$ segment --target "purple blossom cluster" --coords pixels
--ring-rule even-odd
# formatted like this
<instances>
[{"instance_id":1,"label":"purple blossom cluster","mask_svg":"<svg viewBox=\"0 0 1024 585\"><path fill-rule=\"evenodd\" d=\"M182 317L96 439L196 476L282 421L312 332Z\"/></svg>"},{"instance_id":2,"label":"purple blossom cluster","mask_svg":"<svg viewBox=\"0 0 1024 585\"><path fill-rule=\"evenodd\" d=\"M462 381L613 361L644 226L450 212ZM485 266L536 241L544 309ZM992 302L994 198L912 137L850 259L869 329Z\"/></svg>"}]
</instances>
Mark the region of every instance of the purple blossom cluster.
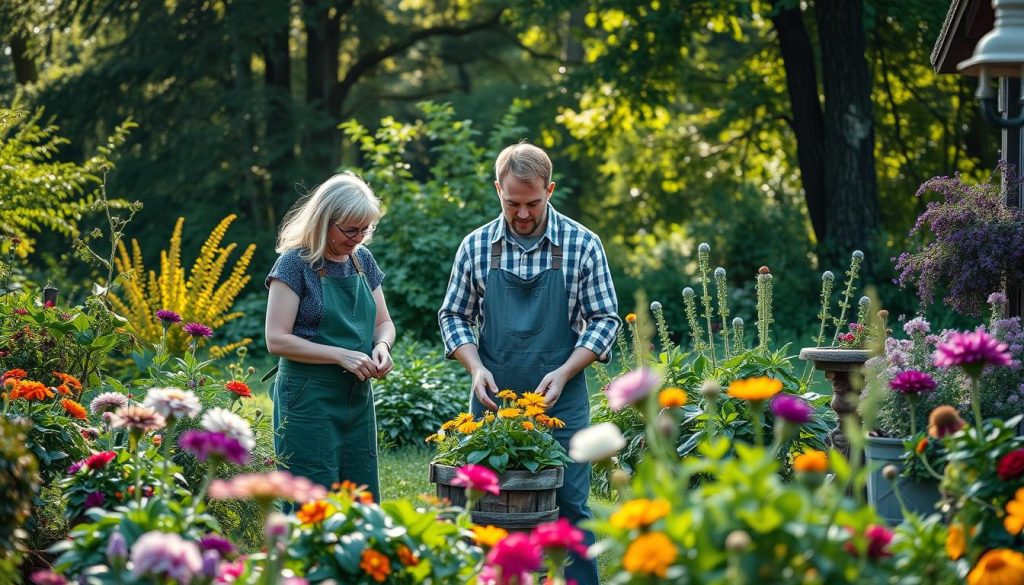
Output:
<instances>
[{"instance_id":1,"label":"purple blossom cluster","mask_svg":"<svg viewBox=\"0 0 1024 585\"><path fill-rule=\"evenodd\" d=\"M234 463L242 466L249 462L250 453L238 439L219 432L201 431L192 430L185 433L179 438L179 444L181 448L194 454L199 461L204 462L211 458Z\"/></svg>"},{"instance_id":2,"label":"purple blossom cluster","mask_svg":"<svg viewBox=\"0 0 1024 585\"><path fill-rule=\"evenodd\" d=\"M919 249L902 253L895 261L899 273L897 281L901 286L916 285L918 297L925 303L933 302L937 295L944 292L944 301L955 310L965 315L979 315L986 303L988 291L1000 290L1003 279L1014 282L1024 279L1024 210L1004 205L1000 183L968 184L958 174L952 177L935 177L925 182L917 192L918 197L930 190L942 196L942 201L930 201L909 234L915 240L923 233L930 232L935 238ZM1001 165L999 171L1007 180L1011 191L1021 183L1014 170Z\"/></svg>"}]
</instances>

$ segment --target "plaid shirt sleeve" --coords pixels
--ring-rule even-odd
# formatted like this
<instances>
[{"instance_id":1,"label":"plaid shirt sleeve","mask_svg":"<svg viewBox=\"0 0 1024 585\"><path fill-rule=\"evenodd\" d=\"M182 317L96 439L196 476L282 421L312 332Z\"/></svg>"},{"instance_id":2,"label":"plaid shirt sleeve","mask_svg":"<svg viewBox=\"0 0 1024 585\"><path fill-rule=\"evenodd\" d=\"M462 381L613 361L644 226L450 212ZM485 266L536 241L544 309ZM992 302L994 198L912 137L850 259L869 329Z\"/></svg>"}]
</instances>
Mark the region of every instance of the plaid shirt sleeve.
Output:
<instances>
[{"instance_id":1,"label":"plaid shirt sleeve","mask_svg":"<svg viewBox=\"0 0 1024 585\"><path fill-rule=\"evenodd\" d=\"M438 319L446 352L446 357L450 358L457 348L468 343L477 343L471 326L476 323L479 307L479 299L473 277L473 236L468 236L460 246L453 266L443 304L438 313Z\"/></svg>"},{"instance_id":2,"label":"plaid shirt sleeve","mask_svg":"<svg viewBox=\"0 0 1024 585\"><path fill-rule=\"evenodd\" d=\"M584 252L579 275L579 299L581 315L586 323L586 328L580 336L575 347L585 347L597 354L600 362L608 362L612 348L621 320L618 315L617 299L605 253L599 239L595 236L588 243Z\"/></svg>"}]
</instances>

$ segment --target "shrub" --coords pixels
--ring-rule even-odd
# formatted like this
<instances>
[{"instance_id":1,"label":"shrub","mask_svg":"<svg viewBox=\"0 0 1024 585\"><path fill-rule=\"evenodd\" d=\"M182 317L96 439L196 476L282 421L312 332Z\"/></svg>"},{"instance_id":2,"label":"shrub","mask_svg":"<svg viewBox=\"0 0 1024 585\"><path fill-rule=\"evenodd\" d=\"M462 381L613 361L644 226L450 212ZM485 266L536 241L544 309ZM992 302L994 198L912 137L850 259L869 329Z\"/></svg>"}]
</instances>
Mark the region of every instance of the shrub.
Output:
<instances>
[{"instance_id":1,"label":"shrub","mask_svg":"<svg viewBox=\"0 0 1024 585\"><path fill-rule=\"evenodd\" d=\"M23 528L31 513L32 500L39 486L39 478L36 462L26 445L29 423L8 420L0 417L0 492L4 493L0 501L0 581L7 583L20 583L20 575L18 568L24 551L27 534Z\"/></svg>"},{"instance_id":2,"label":"shrub","mask_svg":"<svg viewBox=\"0 0 1024 585\"><path fill-rule=\"evenodd\" d=\"M395 366L385 379L374 382L375 404L377 422L382 444L389 444L397 446L422 445L425 438L436 431L443 423L469 408L469 379L459 362L445 359L443 348L439 345L419 342L407 338L395 344L393 356Z\"/></svg>"}]
</instances>

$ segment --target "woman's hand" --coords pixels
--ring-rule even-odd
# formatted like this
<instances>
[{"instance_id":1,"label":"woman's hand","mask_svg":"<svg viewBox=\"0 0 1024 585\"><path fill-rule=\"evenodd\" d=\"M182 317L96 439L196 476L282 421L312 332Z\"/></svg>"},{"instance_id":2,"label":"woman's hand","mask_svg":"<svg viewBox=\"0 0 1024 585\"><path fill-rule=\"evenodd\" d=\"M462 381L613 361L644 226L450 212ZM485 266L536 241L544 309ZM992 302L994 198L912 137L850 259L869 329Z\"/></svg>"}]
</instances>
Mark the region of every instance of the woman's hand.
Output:
<instances>
[{"instance_id":1,"label":"woman's hand","mask_svg":"<svg viewBox=\"0 0 1024 585\"><path fill-rule=\"evenodd\" d=\"M378 377L378 367L374 359L361 352L339 348L340 355L338 363L345 369L358 377L360 381L364 381L369 378Z\"/></svg>"},{"instance_id":2,"label":"woman's hand","mask_svg":"<svg viewBox=\"0 0 1024 585\"><path fill-rule=\"evenodd\" d=\"M393 369L393 361L390 352L390 347L384 342L379 342L372 348L372 358L377 368L378 378L382 379Z\"/></svg>"}]
</instances>

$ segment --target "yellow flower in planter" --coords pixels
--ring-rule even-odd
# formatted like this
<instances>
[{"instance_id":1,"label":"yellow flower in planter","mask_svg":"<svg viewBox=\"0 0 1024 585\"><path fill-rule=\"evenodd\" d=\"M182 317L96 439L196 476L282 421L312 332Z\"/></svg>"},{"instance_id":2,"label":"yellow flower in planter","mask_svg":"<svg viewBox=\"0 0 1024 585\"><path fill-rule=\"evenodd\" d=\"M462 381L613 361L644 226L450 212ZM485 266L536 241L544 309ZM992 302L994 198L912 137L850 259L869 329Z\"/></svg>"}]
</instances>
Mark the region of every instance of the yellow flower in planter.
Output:
<instances>
[{"instance_id":1,"label":"yellow flower in planter","mask_svg":"<svg viewBox=\"0 0 1024 585\"><path fill-rule=\"evenodd\" d=\"M1005 509L1007 515L1004 519L1004 527L1010 534L1017 535L1021 533L1024 528L1024 488L1019 488L1015 494L1015 498L1007 503Z\"/></svg>"},{"instance_id":2,"label":"yellow flower in planter","mask_svg":"<svg viewBox=\"0 0 1024 585\"><path fill-rule=\"evenodd\" d=\"M522 409L516 408L502 408L497 411L497 415L501 418L515 418L523 415Z\"/></svg>"},{"instance_id":3,"label":"yellow flower in planter","mask_svg":"<svg viewBox=\"0 0 1024 585\"><path fill-rule=\"evenodd\" d=\"M509 400L516 400L517 396L515 392L508 389L504 389L497 394L497 397L502 399Z\"/></svg>"},{"instance_id":4,"label":"yellow flower in planter","mask_svg":"<svg viewBox=\"0 0 1024 585\"><path fill-rule=\"evenodd\" d=\"M480 423L471 420L458 425L458 431L463 434L467 435L472 433L480 427Z\"/></svg>"},{"instance_id":5,"label":"yellow flower in planter","mask_svg":"<svg viewBox=\"0 0 1024 585\"><path fill-rule=\"evenodd\" d=\"M516 402L519 407L526 408L533 406L543 408L545 404L545 398L536 392L527 392L522 395Z\"/></svg>"},{"instance_id":6,"label":"yellow flower in planter","mask_svg":"<svg viewBox=\"0 0 1024 585\"><path fill-rule=\"evenodd\" d=\"M727 390L727 394L731 397L749 401L762 401L770 398L782 390L782 381L766 377L756 377L733 381Z\"/></svg>"},{"instance_id":7,"label":"yellow flower in planter","mask_svg":"<svg viewBox=\"0 0 1024 585\"><path fill-rule=\"evenodd\" d=\"M491 525L484 526L474 525L472 528L474 541L481 546L492 547L510 534L504 529Z\"/></svg>"},{"instance_id":8,"label":"yellow flower in planter","mask_svg":"<svg viewBox=\"0 0 1024 585\"><path fill-rule=\"evenodd\" d=\"M669 513L671 505L667 501L660 499L653 500L640 498L628 501L610 517L610 523L614 526L625 529L646 528Z\"/></svg>"},{"instance_id":9,"label":"yellow flower in planter","mask_svg":"<svg viewBox=\"0 0 1024 585\"><path fill-rule=\"evenodd\" d=\"M678 555L678 549L667 536L659 532L652 532L641 535L632 542L627 549L623 561L623 568L633 574L652 575L660 577L666 577L668 568L676 559Z\"/></svg>"}]
</instances>

